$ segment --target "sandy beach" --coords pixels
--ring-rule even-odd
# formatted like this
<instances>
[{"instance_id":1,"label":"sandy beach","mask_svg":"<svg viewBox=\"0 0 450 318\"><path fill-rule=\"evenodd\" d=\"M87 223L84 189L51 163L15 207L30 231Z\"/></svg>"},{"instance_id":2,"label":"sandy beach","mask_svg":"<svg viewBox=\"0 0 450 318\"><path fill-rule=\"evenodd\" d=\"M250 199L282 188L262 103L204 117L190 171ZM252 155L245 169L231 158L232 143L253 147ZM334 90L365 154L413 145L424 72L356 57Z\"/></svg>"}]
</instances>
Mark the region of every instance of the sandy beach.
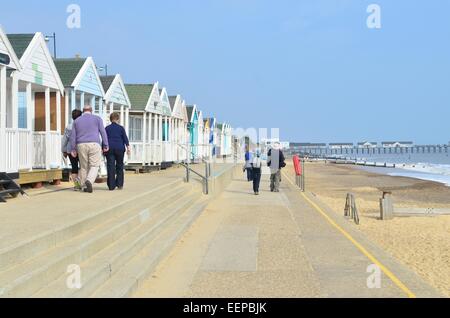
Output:
<instances>
[{"instance_id":1,"label":"sandy beach","mask_svg":"<svg viewBox=\"0 0 450 318\"><path fill-rule=\"evenodd\" d=\"M395 177L367 172L351 166L327 164L323 163L307 163L306 168L306 182L307 190L315 194L335 212L344 215L346 193L351 192L355 194L361 221L359 226L353 225L366 234L369 238L387 251L401 262L412 269L445 295L450 297L450 216L396 218L390 221L380 221L379 200L383 191L392 191L395 206L404 207L421 207L450 208L450 188L438 183L402 177Z\"/></svg>"}]
</instances>

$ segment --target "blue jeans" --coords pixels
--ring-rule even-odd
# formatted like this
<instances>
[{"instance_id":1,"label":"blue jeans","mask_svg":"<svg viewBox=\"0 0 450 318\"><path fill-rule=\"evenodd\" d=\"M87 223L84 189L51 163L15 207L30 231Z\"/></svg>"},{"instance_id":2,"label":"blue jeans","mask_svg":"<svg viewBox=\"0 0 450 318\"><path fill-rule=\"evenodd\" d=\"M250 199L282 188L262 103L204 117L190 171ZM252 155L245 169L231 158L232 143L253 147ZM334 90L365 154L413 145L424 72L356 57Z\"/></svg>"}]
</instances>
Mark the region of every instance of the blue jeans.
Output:
<instances>
[{"instance_id":1,"label":"blue jeans","mask_svg":"<svg viewBox=\"0 0 450 318\"><path fill-rule=\"evenodd\" d=\"M124 184L124 159L125 151L121 150L110 149L106 155L107 159L107 169L108 177L107 182L109 190L114 190L116 187L123 188Z\"/></svg>"}]
</instances>

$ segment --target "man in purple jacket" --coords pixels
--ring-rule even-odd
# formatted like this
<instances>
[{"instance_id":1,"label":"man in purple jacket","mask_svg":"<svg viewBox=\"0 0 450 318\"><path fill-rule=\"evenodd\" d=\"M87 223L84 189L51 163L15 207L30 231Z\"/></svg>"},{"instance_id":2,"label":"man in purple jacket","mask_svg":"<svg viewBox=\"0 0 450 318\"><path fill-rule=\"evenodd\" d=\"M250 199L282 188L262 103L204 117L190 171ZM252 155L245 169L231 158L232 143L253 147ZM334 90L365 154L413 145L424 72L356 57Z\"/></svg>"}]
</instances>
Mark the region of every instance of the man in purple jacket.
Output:
<instances>
[{"instance_id":1,"label":"man in purple jacket","mask_svg":"<svg viewBox=\"0 0 450 318\"><path fill-rule=\"evenodd\" d=\"M93 185L97 177L102 161L102 148L105 153L109 150L108 140L104 126L101 118L92 114L92 107L88 105L83 108L83 115L74 121L70 138L70 142L73 156L79 158L80 164L80 182L85 192L89 193L93 193Z\"/></svg>"}]
</instances>

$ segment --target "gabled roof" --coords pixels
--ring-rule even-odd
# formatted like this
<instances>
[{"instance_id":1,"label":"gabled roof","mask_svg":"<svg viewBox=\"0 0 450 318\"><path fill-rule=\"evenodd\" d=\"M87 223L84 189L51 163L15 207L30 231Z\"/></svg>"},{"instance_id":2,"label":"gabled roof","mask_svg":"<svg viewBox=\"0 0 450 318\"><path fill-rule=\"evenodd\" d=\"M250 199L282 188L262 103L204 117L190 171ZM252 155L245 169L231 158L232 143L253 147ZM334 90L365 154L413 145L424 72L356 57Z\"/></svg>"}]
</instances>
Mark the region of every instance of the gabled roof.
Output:
<instances>
[{"instance_id":1,"label":"gabled roof","mask_svg":"<svg viewBox=\"0 0 450 318\"><path fill-rule=\"evenodd\" d=\"M175 96L169 96L169 99L171 110L174 111L176 104L177 98L178 100L179 95Z\"/></svg>"},{"instance_id":2,"label":"gabled roof","mask_svg":"<svg viewBox=\"0 0 450 318\"><path fill-rule=\"evenodd\" d=\"M45 74L46 82L43 81L43 76L41 75L39 80L33 79L33 83L44 85L44 84L51 85L52 88L59 89L62 94L64 94L64 86L59 73L52 57L49 51L43 34L39 32L32 34L9 34L8 36L15 51L18 54L22 68L29 71L33 70L33 73L38 71L34 67L34 63L45 65L50 69L51 74L47 73ZM21 74L25 76L24 79L30 81L30 78L25 74Z\"/></svg>"},{"instance_id":3,"label":"gabled roof","mask_svg":"<svg viewBox=\"0 0 450 318\"><path fill-rule=\"evenodd\" d=\"M35 35L36 34L7 34L7 36L18 58L21 59L23 55L33 39Z\"/></svg>"},{"instance_id":4,"label":"gabled roof","mask_svg":"<svg viewBox=\"0 0 450 318\"><path fill-rule=\"evenodd\" d=\"M7 64L8 67L13 69L20 70L22 68L16 53L13 48L7 36L4 32L1 26L0 27L0 52L3 53L8 54L9 58L10 56L10 62L8 66Z\"/></svg>"},{"instance_id":5,"label":"gabled roof","mask_svg":"<svg viewBox=\"0 0 450 318\"><path fill-rule=\"evenodd\" d=\"M101 82L103 87L105 91L105 100L108 102L112 102L120 104L124 106L131 107L131 102L124 83L122 78L120 74L116 74L115 76L104 76L100 77Z\"/></svg>"},{"instance_id":6,"label":"gabled roof","mask_svg":"<svg viewBox=\"0 0 450 318\"><path fill-rule=\"evenodd\" d=\"M66 87L71 86L80 72L87 60L86 58L65 58L63 59L55 59L54 61L64 86Z\"/></svg>"},{"instance_id":7,"label":"gabled roof","mask_svg":"<svg viewBox=\"0 0 450 318\"><path fill-rule=\"evenodd\" d=\"M116 77L116 75L112 76L100 76L100 79L103 87L106 93L108 91L111 86L111 85L114 81Z\"/></svg>"},{"instance_id":8,"label":"gabled roof","mask_svg":"<svg viewBox=\"0 0 450 318\"><path fill-rule=\"evenodd\" d=\"M132 110L136 110L145 111L147 107L149 100L153 90L154 86L153 84L124 84L131 103Z\"/></svg>"},{"instance_id":9,"label":"gabled roof","mask_svg":"<svg viewBox=\"0 0 450 318\"><path fill-rule=\"evenodd\" d=\"M194 116L197 110L196 107L196 105L188 105L190 106L186 106L186 109L188 117L189 122L193 122L194 120Z\"/></svg>"}]
</instances>

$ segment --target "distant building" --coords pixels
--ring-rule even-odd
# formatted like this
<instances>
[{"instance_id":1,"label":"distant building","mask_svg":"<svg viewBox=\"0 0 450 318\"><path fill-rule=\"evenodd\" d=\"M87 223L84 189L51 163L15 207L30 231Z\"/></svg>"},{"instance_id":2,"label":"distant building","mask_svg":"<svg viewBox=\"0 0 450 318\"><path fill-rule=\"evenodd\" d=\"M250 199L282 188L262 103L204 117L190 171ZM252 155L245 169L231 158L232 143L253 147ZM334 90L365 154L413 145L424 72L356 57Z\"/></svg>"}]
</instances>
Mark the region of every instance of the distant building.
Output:
<instances>
[{"instance_id":1,"label":"distant building","mask_svg":"<svg viewBox=\"0 0 450 318\"><path fill-rule=\"evenodd\" d=\"M414 143L412 142L402 142L396 141L398 142L382 142L382 147L387 148L410 148L414 146Z\"/></svg>"},{"instance_id":2,"label":"distant building","mask_svg":"<svg viewBox=\"0 0 450 318\"><path fill-rule=\"evenodd\" d=\"M292 150L294 150L298 151L308 149L306 150L313 149L326 149L327 147L328 146L324 143L290 143L290 147L288 147Z\"/></svg>"},{"instance_id":3,"label":"distant building","mask_svg":"<svg viewBox=\"0 0 450 318\"><path fill-rule=\"evenodd\" d=\"M352 143L330 143L329 146L330 149L352 149L354 146L354 144Z\"/></svg>"},{"instance_id":4,"label":"distant building","mask_svg":"<svg viewBox=\"0 0 450 318\"><path fill-rule=\"evenodd\" d=\"M376 142L361 142L357 144L358 148L376 148L378 145L378 143Z\"/></svg>"}]
</instances>

